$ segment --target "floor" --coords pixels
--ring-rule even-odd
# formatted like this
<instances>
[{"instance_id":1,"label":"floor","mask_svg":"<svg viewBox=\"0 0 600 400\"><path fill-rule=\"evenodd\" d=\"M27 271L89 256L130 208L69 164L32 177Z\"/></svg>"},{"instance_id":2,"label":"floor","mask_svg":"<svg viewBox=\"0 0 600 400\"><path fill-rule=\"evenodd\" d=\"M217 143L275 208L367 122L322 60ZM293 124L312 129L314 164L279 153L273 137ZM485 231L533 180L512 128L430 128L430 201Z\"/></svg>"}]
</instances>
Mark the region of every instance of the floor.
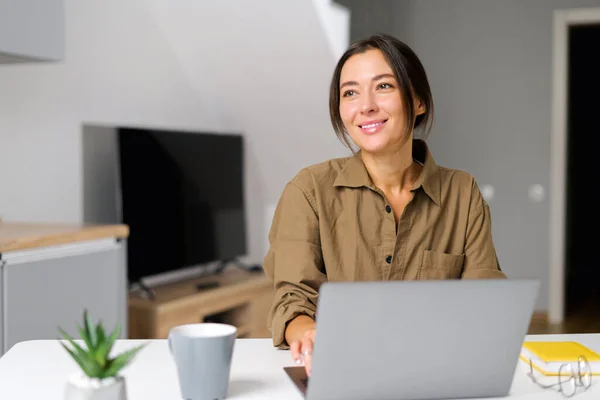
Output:
<instances>
[{"instance_id":1,"label":"floor","mask_svg":"<svg viewBox=\"0 0 600 400\"><path fill-rule=\"evenodd\" d=\"M600 333L600 293L594 297L591 297L582 303L582 305L572 312L567 314L563 323L559 324L549 324L545 315L535 314L529 328L529 334L551 334L574 333Z\"/></svg>"}]
</instances>

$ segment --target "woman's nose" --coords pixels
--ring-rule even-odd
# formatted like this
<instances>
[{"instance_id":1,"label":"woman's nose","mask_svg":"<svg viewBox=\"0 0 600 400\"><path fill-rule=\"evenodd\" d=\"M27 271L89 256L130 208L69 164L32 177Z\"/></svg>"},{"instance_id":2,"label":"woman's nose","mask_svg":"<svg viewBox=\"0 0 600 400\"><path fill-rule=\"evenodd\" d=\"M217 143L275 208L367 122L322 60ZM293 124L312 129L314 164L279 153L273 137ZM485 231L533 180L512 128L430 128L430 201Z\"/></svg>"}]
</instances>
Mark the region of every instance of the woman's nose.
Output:
<instances>
[{"instance_id":1,"label":"woman's nose","mask_svg":"<svg viewBox=\"0 0 600 400\"><path fill-rule=\"evenodd\" d=\"M361 111L363 113L370 113L377 110L377 107L374 96L371 94L367 94L362 96Z\"/></svg>"}]
</instances>

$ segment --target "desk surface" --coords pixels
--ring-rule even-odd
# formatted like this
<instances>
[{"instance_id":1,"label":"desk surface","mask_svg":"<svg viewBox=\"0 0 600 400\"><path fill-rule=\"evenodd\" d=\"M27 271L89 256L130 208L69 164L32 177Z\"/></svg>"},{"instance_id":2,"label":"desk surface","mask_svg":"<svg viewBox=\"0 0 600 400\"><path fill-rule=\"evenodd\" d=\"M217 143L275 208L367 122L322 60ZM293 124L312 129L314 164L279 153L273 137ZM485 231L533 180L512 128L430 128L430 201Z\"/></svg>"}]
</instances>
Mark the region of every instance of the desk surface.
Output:
<instances>
[{"instance_id":1,"label":"desk surface","mask_svg":"<svg viewBox=\"0 0 600 400\"><path fill-rule=\"evenodd\" d=\"M0 221L0 253L11 251L58 245L113 237L118 238L126 238L129 234L129 228L125 225L71 225L49 224L16 223L4 222Z\"/></svg>"},{"instance_id":2,"label":"desk surface","mask_svg":"<svg viewBox=\"0 0 600 400\"><path fill-rule=\"evenodd\" d=\"M0 399L27 399L62 400L64 384L68 375L77 371L77 367L57 341L43 340L23 342L15 345L0 359ZM284 399L289 400L303 398L281 368L293 365L289 352L275 349L269 339L238 339L235 345L231 375L229 399ZM127 381L129 398L149 400L158 399L181 399L175 369L165 340L120 340L115 345L115 350L120 351L142 342L149 342L148 346L140 352L134 362L123 371ZM523 362L519 361L516 370L510 398L545 399L564 399L561 395L555 391L542 389L532 383L526 375L527 368ZM600 351L600 334L583 334L579 335L542 335L528 336L526 340L576 340L596 351ZM581 391L572 399L583 399L600 398L600 381L594 380L592 387L585 392Z\"/></svg>"}]
</instances>

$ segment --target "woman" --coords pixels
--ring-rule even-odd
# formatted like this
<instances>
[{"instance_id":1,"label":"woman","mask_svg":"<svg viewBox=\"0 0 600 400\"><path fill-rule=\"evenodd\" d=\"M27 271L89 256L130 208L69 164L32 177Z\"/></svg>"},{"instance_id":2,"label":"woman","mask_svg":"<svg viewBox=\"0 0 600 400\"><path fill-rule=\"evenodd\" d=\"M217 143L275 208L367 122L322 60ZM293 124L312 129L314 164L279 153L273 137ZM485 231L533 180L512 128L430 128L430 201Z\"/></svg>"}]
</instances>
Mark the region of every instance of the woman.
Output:
<instances>
[{"instance_id":1,"label":"woman","mask_svg":"<svg viewBox=\"0 0 600 400\"><path fill-rule=\"evenodd\" d=\"M330 116L337 135L352 149L353 145L359 149L350 157L330 160L301 170L286 186L276 209L269 237L270 247L263 267L274 283L275 295L269 321L275 347L290 348L294 360L299 363L303 360L310 376L311 355L315 334L315 319L319 286L326 281L341 281L488 278L506 278L499 266L491 234L490 211L471 174L436 165L424 140L414 138L415 132L426 138L433 119L433 101L425 71L418 58L409 47L389 35L374 35L351 46L340 59L334 71L330 89Z\"/></svg>"}]
</instances>

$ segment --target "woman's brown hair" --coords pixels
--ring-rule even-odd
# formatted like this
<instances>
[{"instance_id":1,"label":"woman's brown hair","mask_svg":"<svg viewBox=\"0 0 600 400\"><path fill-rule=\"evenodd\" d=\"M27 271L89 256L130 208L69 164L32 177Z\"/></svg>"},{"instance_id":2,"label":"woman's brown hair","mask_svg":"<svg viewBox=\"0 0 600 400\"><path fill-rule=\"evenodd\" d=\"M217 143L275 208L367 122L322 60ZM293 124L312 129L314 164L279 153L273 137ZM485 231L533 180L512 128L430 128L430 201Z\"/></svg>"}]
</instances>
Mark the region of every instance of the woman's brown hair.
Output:
<instances>
[{"instance_id":1,"label":"woman's brown hair","mask_svg":"<svg viewBox=\"0 0 600 400\"><path fill-rule=\"evenodd\" d=\"M345 63L351 56L375 49L381 51L392 70L399 85L403 104L406 114L406 120L407 134L419 128L419 138L426 139L433 123L434 105L431 91L425 70L420 60L411 48L404 43L392 36L385 34L376 34L364 39L353 43L340 58L334 71L330 86L329 110L332 124L337 136L351 149L350 141L339 112L340 98L340 81L341 71ZM425 112L415 117L414 102L415 97L419 99L425 107Z\"/></svg>"}]
</instances>

